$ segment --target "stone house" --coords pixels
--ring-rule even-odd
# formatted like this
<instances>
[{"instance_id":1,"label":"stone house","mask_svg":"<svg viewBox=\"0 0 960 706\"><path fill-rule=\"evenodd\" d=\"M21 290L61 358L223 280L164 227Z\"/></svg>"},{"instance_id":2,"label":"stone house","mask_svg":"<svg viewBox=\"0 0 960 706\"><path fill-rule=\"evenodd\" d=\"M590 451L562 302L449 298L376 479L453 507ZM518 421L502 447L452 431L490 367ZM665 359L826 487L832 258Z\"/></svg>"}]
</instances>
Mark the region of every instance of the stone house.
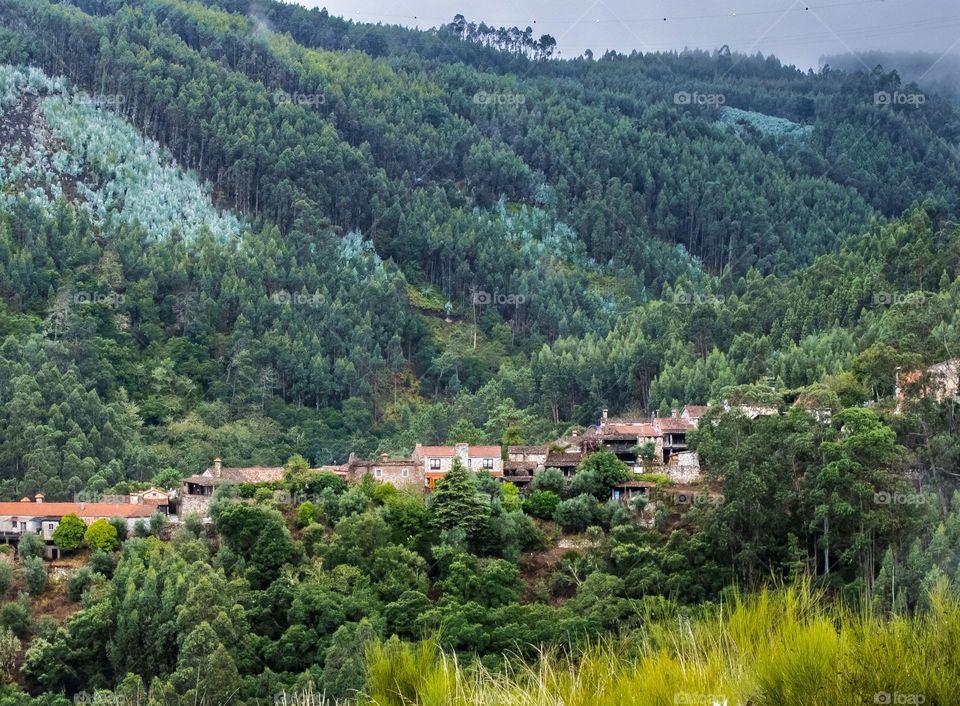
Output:
<instances>
[{"instance_id":1,"label":"stone house","mask_svg":"<svg viewBox=\"0 0 960 706\"><path fill-rule=\"evenodd\" d=\"M209 507L215 488L225 484L259 483L283 480L285 472L284 467L223 467L221 457L216 457L213 466L209 467L201 474L184 478L180 500L180 515L198 514L206 518L209 514Z\"/></svg>"},{"instance_id":2,"label":"stone house","mask_svg":"<svg viewBox=\"0 0 960 706\"><path fill-rule=\"evenodd\" d=\"M504 468L500 446L486 445L471 445L462 443L451 446L424 446L418 443L412 457L423 471L425 487L431 490L435 488L436 481L443 477L451 470L454 460L458 459L465 468L474 472L485 471L496 477L503 477Z\"/></svg>"}]
</instances>

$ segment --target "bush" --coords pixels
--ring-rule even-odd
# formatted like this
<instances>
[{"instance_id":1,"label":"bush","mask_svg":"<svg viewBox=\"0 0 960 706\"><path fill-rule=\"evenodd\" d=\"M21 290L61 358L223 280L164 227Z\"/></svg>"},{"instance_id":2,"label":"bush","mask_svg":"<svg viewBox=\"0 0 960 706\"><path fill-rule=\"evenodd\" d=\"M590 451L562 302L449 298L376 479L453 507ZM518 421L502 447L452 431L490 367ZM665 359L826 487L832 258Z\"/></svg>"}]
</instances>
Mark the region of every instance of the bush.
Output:
<instances>
[{"instance_id":1,"label":"bush","mask_svg":"<svg viewBox=\"0 0 960 706\"><path fill-rule=\"evenodd\" d=\"M20 537L18 545L18 552L21 558L42 557L44 550L45 542L39 535L33 534L25 534Z\"/></svg>"},{"instance_id":2,"label":"bush","mask_svg":"<svg viewBox=\"0 0 960 706\"><path fill-rule=\"evenodd\" d=\"M41 595L47 586L48 577L46 565L41 557L30 557L24 560L23 572L28 593L35 597Z\"/></svg>"},{"instance_id":3,"label":"bush","mask_svg":"<svg viewBox=\"0 0 960 706\"><path fill-rule=\"evenodd\" d=\"M305 527L311 524L317 518L318 514L316 505L310 501L306 501L300 505L297 511L297 519L299 527Z\"/></svg>"},{"instance_id":4,"label":"bush","mask_svg":"<svg viewBox=\"0 0 960 706\"><path fill-rule=\"evenodd\" d=\"M92 549L99 549L105 551L114 551L119 547L118 530L104 519L99 519L93 523L88 527L84 536L85 543Z\"/></svg>"},{"instance_id":5,"label":"bush","mask_svg":"<svg viewBox=\"0 0 960 706\"><path fill-rule=\"evenodd\" d=\"M87 526L76 514L71 513L64 516L59 524L52 534L52 538L55 544L61 552L70 553L77 550L82 546Z\"/></svg>"},{"instance_id":6,"label":"bush","mask_svg":"<svg viewBox=\"0 0 960 706\"><path fill-rule=\"evenodd\" d=\"M101 574L107 578L111 578L115 568L115 564L112 555L105 551L101 550L95 550L91 555L90 560L88 565L93 573Z\"/></svg>"},{"instance_id":7,"label":"bush","mask_svg":"<svg viewBox=\"0 0 960 706\"><path fill-rule=\"evenodd\" d=\"M14 580L14 571L12 565L6 559L0 559L0 599L5 598L13 584Z\"/></svg>"},{"instance_id":8,"label":"bush","mask_svg":"<svg viewBox=\"0 0 960 706\"><path fill-rule=\"evenodd\" d=\"M116 528L119 542L127 541L128 533L128 529L126 520L120 517L113 517L109 519L109 523Z\"/></svg>"},{"instance_id":9,"label":"bush","mask_svg":"<svg viewBox=\"0 0 960 706\"><path fill-rule=\"evenodd\" d=\"M159 536L162 533L168 522L166 515L159 511L155 511L151 516L149 520L149 526L151 534L155 536Z\"/></svg>"},{"instance_id":10,"label":"bush","mask_svg":"<svg viewBox=\"0 0 960 706\"><path fill-rule=\"evenodd\" d=\"M556 492L548 490L537 490L526 499L523 504L523 510L528 514L543 520L553 519L557 507L561 500L559 495Z\"/></svg>"},{"instance_id":11,"label":"bush","mask_svg":"<svg viewBox=\"0 0 960 706\"><path fill-rule=\"evenodd\" d=\"M93 573L89 567L83 567L69 580L68 587L68 596L72 602L76 602L80 601L84 592L92 579Z\"/></svg>"},{"instance_id":12,"label":"bush","mask_svg":"<svg viewBox=\"0 0 960 706\"><path fill-rule=\"evenodd\" d=\"M588 527L597 524L600 519L600 506L595 497L587 494L583 494L571 499L561 502L557 505L554 518L560 527L567 532L579 532L584 530Z\"/></svg>"},{"instance_id":13,"label":"bush","mask_svg":"<svg viewBox=\"0 0 960 706\"><path fill-rule=\"evenodd\" d=\"M541 472L535 474L530 486L533 491L550 491L559 495L563 491L565 480L563 472L556 468L548 468Z\"/></svg>"},{"instance_id":14,"label":"bush","mask_svg":"<svg viewBox=\"0 0 960 706\"><path fill-rule=\"evenodd\" d=\"M19 637L25 637L30 631L30 619L25 597L20 600L11 602L4 604L0 611L0 625L10 630Z\"/></svg>"}]
</instances>

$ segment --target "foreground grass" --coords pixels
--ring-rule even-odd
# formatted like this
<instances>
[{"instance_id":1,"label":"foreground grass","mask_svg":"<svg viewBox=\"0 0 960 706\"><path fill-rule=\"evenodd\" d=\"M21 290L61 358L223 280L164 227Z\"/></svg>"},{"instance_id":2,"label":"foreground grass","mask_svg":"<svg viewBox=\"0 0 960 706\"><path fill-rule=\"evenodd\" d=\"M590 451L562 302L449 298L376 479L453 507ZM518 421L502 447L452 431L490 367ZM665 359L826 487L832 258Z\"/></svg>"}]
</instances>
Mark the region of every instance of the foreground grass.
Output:
<instances>
[{"instance_id":1,"label":"foreground grass","mask_svg":"<svg viewBox=\"0 0 960 706\"><path fill-rule=\"evenodd\" d=\"M873 704L960 705L960 600L941 585L930 595L930 609L914 617L882 617L827 604L808 584L769 590L742 597L693 621L685 619L651 624L629 642L597 646L573 657L546 652L536 664L516 664L507 674L494 674L477 665L468 666L437 650L435 641L410 646L395 641L375 646L369 656L368 703L383 706L492 706L496 705L547 706L641 706L667 704L739 704L755 706L819 706Z\"/></svg>"}]
</instances>

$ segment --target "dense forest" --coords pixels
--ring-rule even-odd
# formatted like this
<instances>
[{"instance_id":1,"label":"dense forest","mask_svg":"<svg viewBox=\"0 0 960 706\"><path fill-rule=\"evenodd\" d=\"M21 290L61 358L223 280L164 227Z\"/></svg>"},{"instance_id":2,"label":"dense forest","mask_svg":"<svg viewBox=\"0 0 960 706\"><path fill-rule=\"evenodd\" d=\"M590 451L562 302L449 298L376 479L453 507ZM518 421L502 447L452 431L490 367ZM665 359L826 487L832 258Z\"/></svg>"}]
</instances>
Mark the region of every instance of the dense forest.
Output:
<instances>
[{"instance_id":1,"label":"dense forest","mask_svg":"<svg viewBox=\"0 0 960 706\"><path fill-rule=\"evenodd\" d=\"M669 630L680 620L705 631L734 618L716 609L732 600L747 617L770 608L735 593L774 580L793 586L762 596L786 603L781 633L843 656L850 691L802 697L744 679L728 686L746 703L862 703L861 695L900 690L946 705L960 689L955 656L942 681L885 683L893 667L851 677L865 659L840 637L827 641L824 625L847 623L882 643L907 625L930 656L955 631L960 568L958 404L919 398L896 410L895 374L960 356L960 108L887 70L802 72L774 58L702 51L557 59L553 37L458 17L431 32L355 23L294 5L263 0L0 0L0 500L44 493L50 501L177 483L221 456L228 465L288 465L283 484L221 492L210 524L152 522L110 544L79 549L83 567L53 591L31 542L20 545L17 572L0 560L0 705L60 704L104 689L122 704L272 703L277 694L369 695L398 705L484 672L500 694L478 692L476 703L513 703L536 680L513 663L546 656L542 669L565 670L564 657L583 649L601 672L618 660L692 659ZM541 444L596 423L601 412L668 415L685 404L709 404L714 410L692 437L709 485L724 489L722 505L659 513L650 527L609 496L622 469L602 458L567 482L546 472L526 498L482 474L453 473L430 498L306 470L358 455L409 454L416 443ZM753 420L721 409L732 393L762 398L781 413ZM719 649L714 657L740 672L755 659ZM52 594L64 599L57 619L44 607ZM846 607L800 611L797 601ZM647 630L642 649L628 639Z\"/></svg>"}]
</instances>

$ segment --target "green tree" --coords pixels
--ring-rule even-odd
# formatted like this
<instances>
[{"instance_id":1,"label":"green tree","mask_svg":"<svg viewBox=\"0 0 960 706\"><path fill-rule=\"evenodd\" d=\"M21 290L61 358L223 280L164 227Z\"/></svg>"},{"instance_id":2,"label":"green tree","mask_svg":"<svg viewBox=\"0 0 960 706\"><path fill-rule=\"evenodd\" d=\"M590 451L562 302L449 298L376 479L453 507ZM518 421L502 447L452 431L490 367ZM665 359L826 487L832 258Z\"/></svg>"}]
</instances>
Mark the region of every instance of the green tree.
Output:
<instances>
[{"instance_id":1,"label":"green tree","mask_svg":"<svg viewBox=\"0 0 960 706\"><path fill-rule=\"evenodd\" d=\"M91 550L100 550L108 552L115 551L120 545L117 529L106 520L102 519L98 519L87 528L84 535L84 541Z\"/></svg>"},{"instance_id":2,"label":"green tree","mask_svg":"<svg viewBox=\"0 0 960 706\"><path fill-rule=\"evenodd\" d=\"M87 526L75 513L71 513L64 516L59 524L52 534L52 538L55 544L62 552L69 553L78 549L83 544Z\"/></svg>"},{"instance_id":3,"label":"green tree","mask_svg":"<svg viewBox=\"0 0 960 706\"><path fill-rule=\"evenodd\" d=\"M474 476L456 458L449 473L438 481L435 491L430 498L429 507L432 526L440 530L459 528L463 530L469 538L475 535L485 524L490 515L490 506L481 499Z\"/></svg>"},{"instance_id":4,"label":"green tree","mask_svg":"<svg viewBox=\"0 0 960 706\"><path fill-rule=\"evenodd\" d=\"M543 520L553 519L557 506L561 501L560 496L555 492L548 490L537 490L530 495L523 503L523 507L524 511L533 516Z\"/></svg>"}]
</instances>

